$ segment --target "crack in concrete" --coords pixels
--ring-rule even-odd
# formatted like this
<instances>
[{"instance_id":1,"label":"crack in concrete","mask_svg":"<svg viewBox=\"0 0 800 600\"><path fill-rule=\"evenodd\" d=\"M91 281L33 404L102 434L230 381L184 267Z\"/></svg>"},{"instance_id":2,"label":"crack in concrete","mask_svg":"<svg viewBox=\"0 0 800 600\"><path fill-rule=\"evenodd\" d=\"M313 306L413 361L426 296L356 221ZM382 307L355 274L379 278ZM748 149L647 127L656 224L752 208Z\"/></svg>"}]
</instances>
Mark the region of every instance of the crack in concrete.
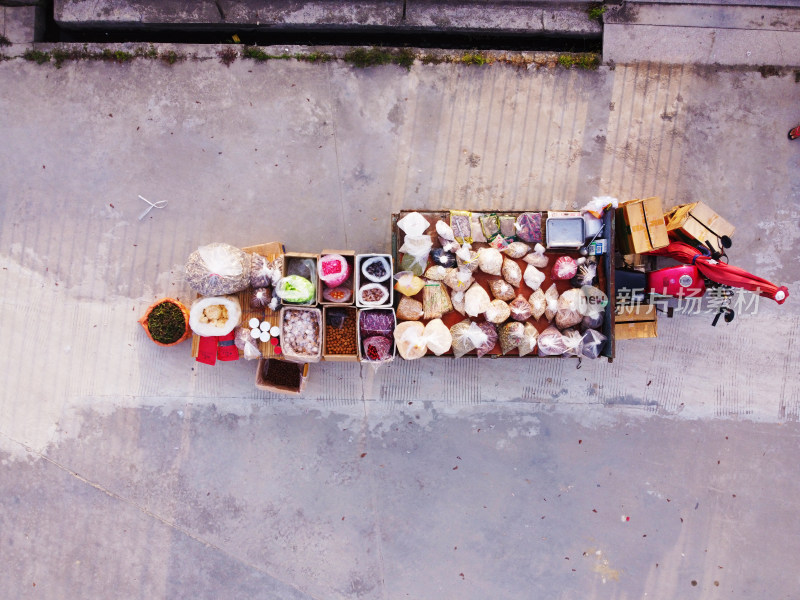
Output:
<instances>
[{"instance_id":1,"label":"crack in concrete","mask_svg":"<svg viewBox=\"0 0 800 600\"><path fill-rule=\"evenodd\" d=\"M300 589L293 584L276 577L263 569L227 551L223 548L209 541L194 535L188 530L147 509L134 501L119 494L83 476L64 465L52 459L22 442L0 431L0 435L11 442L22 447L28 454L33 454L62 471L70 475L82 483L112 498L135 508L145 515L182 534L196 542L214 550L245 566L271 578L276 581L295 590L313 600L322 600L309 593Z\"/></svg>"}]
</instances>

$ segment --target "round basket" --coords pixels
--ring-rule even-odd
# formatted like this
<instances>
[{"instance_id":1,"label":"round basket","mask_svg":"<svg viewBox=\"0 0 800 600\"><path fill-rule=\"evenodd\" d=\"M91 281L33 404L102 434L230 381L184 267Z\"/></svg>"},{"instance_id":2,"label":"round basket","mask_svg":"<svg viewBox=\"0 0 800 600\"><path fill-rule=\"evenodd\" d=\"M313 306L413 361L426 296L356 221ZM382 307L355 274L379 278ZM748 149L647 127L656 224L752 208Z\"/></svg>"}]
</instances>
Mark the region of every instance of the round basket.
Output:
<instances>
[{"instance_id":1,"label":"round basket","mask_svg":"<svg viewBox=\"0 0 800 600\"><path fill-rule=\"evenodd\" d=\"M144 316L137 321L141 324L147 335L155 344L166 347L173 346L181 343L191 336L191 331L189 324L189 310L179 301L172 298L162 298L149 306L145 312ZM174 342L166 344L158 341L153 338L148 326L148 320L151 313L155 308L164 302L168 302L177 306L181 311L184 317L185 329L183 335Z\"/></svg>"}]
</instances>

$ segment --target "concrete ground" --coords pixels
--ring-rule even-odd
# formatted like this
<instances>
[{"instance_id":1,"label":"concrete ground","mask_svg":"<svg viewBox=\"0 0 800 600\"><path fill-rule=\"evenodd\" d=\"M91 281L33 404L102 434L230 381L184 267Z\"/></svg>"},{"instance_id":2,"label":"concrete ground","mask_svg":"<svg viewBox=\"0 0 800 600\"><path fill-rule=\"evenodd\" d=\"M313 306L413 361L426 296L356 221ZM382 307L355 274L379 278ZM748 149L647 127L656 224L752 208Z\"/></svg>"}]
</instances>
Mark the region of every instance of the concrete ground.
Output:
<instances>
[{"instance_id":1,"label":"concrete ground","mask_svg":"<svg viewBox=\"0 0 800 600\"><path fill-rule=\"evenodd\" d=\"M587 71L445 64L356 69L342 62L236 61L226 68L207 47L196 58L176 63L139 59L123 64L81 61L56 67L15 59L0 63L0 304L0 330L6 349L0 398L0 587L7 598L264 598L273 599L792 598L798 588L800 387L798 349L800 142L789 143L785 132L800 121L800 87L793 72L640 64ZM792 296L783 307L765 300L712 329L709 314L661 318L658 339L619 342L614 364L551 360L400 360L379 370L352 364L316 364L304 397L288 398L255 390L253 363L200 366L189 357L189 345L156 349L136 322L148 303L165 295L192 297L181 276L184 259L197 245L218 240L244 246L279 239L293 252L347 247L360 252L389 250L389 214L402 208L577 208L598 193L629 198L660 194L668 205L704 199L737 226L730 261L789 288ZM170 203L140 222L141 196Z\"/></svg>"}]
</instances>

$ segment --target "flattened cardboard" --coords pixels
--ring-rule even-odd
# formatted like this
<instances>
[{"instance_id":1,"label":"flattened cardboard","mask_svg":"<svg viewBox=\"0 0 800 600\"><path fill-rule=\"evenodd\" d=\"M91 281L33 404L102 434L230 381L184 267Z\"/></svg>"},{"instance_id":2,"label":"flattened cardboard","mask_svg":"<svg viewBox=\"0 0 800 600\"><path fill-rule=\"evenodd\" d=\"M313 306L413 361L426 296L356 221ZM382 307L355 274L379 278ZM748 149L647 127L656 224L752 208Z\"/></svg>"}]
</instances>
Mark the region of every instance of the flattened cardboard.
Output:
<instances>
[{"instance_id":1,"label":"flattened cardboard","mask_svg":"<svg viewBox=\"0 0 800 600\"><path fill-rule=\"evenodd\" d=\"M667 214L667 232L674 232L679 237L705 244L709 242L716 251L720 252L725 249L721 247L720 238L724 236L732 237L736 228L702 201L675 207Z\"/></svg>"},{"instance_id":2,"label":"flattened cardboard","mask_svg":"<svg viewBox=\"0 0 800 600\"><path fill-rule=\"evenodd\" d=\"M652 338L657 337L657 315L656 306L652 304L634 304L636 305L625 306L617 305L615 317L615 339L620 340L646 338Z\"/></svg>"}]
</instances>

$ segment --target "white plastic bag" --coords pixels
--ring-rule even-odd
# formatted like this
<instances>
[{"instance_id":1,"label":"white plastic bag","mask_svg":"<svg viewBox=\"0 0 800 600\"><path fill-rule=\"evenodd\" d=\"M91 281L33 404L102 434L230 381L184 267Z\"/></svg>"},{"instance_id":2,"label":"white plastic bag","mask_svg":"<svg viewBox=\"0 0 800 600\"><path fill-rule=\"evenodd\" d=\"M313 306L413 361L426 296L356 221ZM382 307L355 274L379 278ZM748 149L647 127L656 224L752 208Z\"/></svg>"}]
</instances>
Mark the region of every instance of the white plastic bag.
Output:
<instances>
[{"instance_id":1,"label":"white plastic bag","mask_svg":"<svg viewBox=\"0 0 800 600\"><path fill-rule=\"evenodd\" d=\"M523 278L527 286L534 291L540 288L546 277L546 275L534 266L529 263L524 272Z\"/></svg>"},{"instance_id":2,"label":"white plastic bag","mask_svg":"<svg viewBox=\"0 0 800 600\"><path fill-rule=\"evenodd\" d=\"M554 318L558 310L558 302L559 294L555 284L552 284L545 293L545 298L546 304L545 311L545 315L548 321L552 321Z\"/></svg>"},{"instance_id":3,"label":"white plastic bag","mask_svg":"<svg viewBox=\"0 0 800 600\"><path fill-rule=\"evenodd\" d=\"M526 263L538 268L542 268L546 267L549 261L548 257L545 254L545 248L540 243L535 244L533 252L524 256L523 259Z\"/></svg>"},{"instance_id":4,"label":"white plastic bag","mask_svg":"<svg viewBox=\"0 0 800 600\"><path fill-rule=\"evenodd\" d=\"M501 276L502 272L503 257L499 250L492 248L481 248L478 254L478 264L480 269L484 272L493 275Z\"/></svg>"},{"instance_id":5,"label":"white plastic bag","mask_svg":"<svg viewBox=\"0 0 800 600\"><path fill-rule=\"evenodd\" d=\"M487 334L474 322L468 320L464 320L450 328L452 339L452 347L455 357L459 358L463 356L474 349L479 348L487 342L488 338Z\"/></svg>"},{"instance_id":6,"label":"white plastic bag","mask_svg":"<svg viewBox=\"0 0 800 600\"><path fill-rule=\"evenodd\" d=\"M412 256L414 260L408 268L412 268L415 265L420 265L420 273L424 271L427 264L428 257L432 247L433 242L430 235L411 235L407 234L404 239L404 243L400 249L401 253Z\"/></svg>"},{"instance_id":7,"label":"white plastic bag","mask_svg":"<svg viewBox=\"0 0 800 600\"><path fill-rule=\"evenodd\" d=\"M408 235L415 236L422 235L426 230L430 224L419 212L411 212L397 222L397 226Z\"/></svg>"},{"instance_id":8,"label":"white plastic bag","mask_svg":"<svg viewBox=\"0 0 800 600\"><path fill-rule=\"evenodd\" d=\"M560 295L557 305L557 312L555 318L556 326L560 329L564 329L578 325L582 321L586 305L586 298L581 289L571 288Z\"/></svg>"},{"instance_id":9,"label":"white plastic bag","mask_svg":"<svg viewBox=\"0 0 800 600\"><path fill-rule=\"evenodd\" d=\"M397 350L403 359L412 360L420 358L426 354L427 348L424 333L425 327L420 321L405 321L397 324L393 332Z\"/></svg>"},{"instance_id":10,"label":"white plastic bag","mask_svg":"<svg viewBox=\"0 0 800 600\"><path fill-rule=\"evenodd\" d=\"M476 282L466 291L464 300L465 304L465 310L466 314L472 317L476 317L486 311L491 303L491 299L486 291L480 284Z\"/></svg>"},{"instance_id":11,"label":"white plastic bag","mask_svg":"<svg viewBox=\"0 0 800 600\"><path fill-rule=\"evenodd\" d=\"M238 300L234 297L216 297L212 296L198 299L192 305L190 309L190 326L193 332L202 337L211 336L224 336L232 332L241 320L241 307Z\"/></svg>"},{"instance_id":12,"label":"white plastic bag","mask_svg":"<svg viewBox=\"0 0 800 600\"><path fill-rule=\"evenodd\" d=\"M450 349L452 341L452 336L449 329L441 319L433 319L426 325L423 333L426 345L429 350L439 357Z\"/></svg>"},{"instance_id":13,"label":"white plastic bag","mask_svg":"<svg viewBox=\"0 0 800 600\"><path fill-rule=\"evenodd\" d=\"M523 339L518 348L519 356L522 357L533 352L537 344L538 332L535 326L531 323L525 323L523 333Z\"/></svg>"}]
</instances>

